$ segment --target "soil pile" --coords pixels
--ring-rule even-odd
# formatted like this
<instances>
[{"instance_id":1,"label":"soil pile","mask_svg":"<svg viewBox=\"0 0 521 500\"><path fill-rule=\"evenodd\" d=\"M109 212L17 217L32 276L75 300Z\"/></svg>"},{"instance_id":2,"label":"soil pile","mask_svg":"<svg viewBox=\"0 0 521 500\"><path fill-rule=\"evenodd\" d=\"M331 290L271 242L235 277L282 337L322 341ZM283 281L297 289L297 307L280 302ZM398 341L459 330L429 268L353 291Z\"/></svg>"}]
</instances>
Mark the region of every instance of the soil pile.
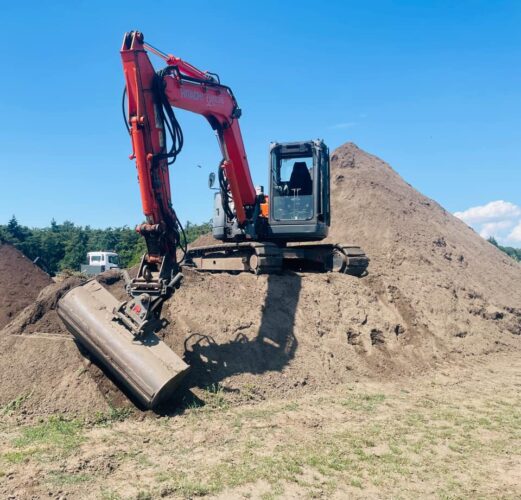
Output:
<instances>
[{"instance_id":1,"label":"soil pile","mask_svg":"<svg viewBox=\"0 0 521 500\"><path fill-rule=\"evenodd\" d=\"M521 267L432 200L428 199L405 182L388 164L349 143L334 151L331 158L333 220L329 241L361 245L371 259L368 276L360 279L340 275L294 274L271 276L188 275L181 291L173 297L170 307L171 323L165 338L179 353L184 352L193 368L192 381L202 385L219 382L230 389L244 392L245 387L260 395L279 394L300 387L313 390L360 376L384 376L414 373L429 367L503 349L518 349L521 345Z\"/></svg>"},{"instance_id":2,"label":"soil pile","mask_svg":"<svg viewBox=\"0 0 521 500\"><path fill-rule=\"evenodd\" d=\"M450 338L464 339L465 352L477 341L477 350L486 349L481 340L488 345L493 338L502 341L509 338L507 334L521 335L521 266L482 238L473 230L434 201L421 194L404 181L388 164L349 143L332 153L332 194L333 224L329 239L344 242L352 241L362 246L371 257L370 275L366 281L382 302L399 311L411 326L410 330L420 330L443 345Z\"/></svg>"},{"instance_id":3,"label":"soil pile","mask_svg":"<svg viewBox=\"0 0 521 500\"><path fill-rule=\"evenodd\" d=\"M207 246L211 245L222 244L222 241L214 239L211 233L207 233L209 234L204 234L200 236L188 246L193 247L191 248L198 247Z\"/></svg>"},{"instance_id":4,"label":"soil pile","mask_svg":"<svg viewBox=\"0 0 521 500\"><path fill-rule=\"evenodd\" d=\"M521 268L435 202L418 193L384 162L351 144L346 144L331 155L333 223L330 240L361 245L371 259L368 276L361 279L339 274L289 273L278 276L202 274L186 269L184 284L163 308L168 324L160 336L193 367L186 384L194 389L220 386L241 401L283 396L296 391L315 391L361 377L385 377L414 373L449 362L454 363L493 351L519 349L521 341ZM81 412L104 411L110 403L127 404L125 399L94 365L89 365L59 322L54 309L57 296L74 283L70 282L44 290L37 300L0 333L0 405L28 393L26 406L33 414L58 411ZM124 299L123 283L115 273L100 276L100 282L120 298ZM209 244L208 237L194 244Z\"/></svg>"},{"instance_id":5,"label":"soil pile","mask_svg":"<svg viewBox=\"0 0 521 500\"><path fill-rule=\"evenodd\" d=\"M23 309L34 301L41 289L48 285L52 281L49 275L48 275L33 263L14 247L8 244L0 244L0 329L5 325Z\"/></svg>"},{"instance_id":6,"label":"soil pile","mask_svg":"<svg viewBox=\"0 0 521 500\"><path fill-rule=\"evenodd\" d=\"M80 282L77 278L70 278L61 283L53 283L50 277L11 245L0 245L0 413L6 413L12 407L23 406L23 416L39 415L58 411L63 413L102 410L107 404L90 377L79 376L83 366L83 358L72 339L64 328L55 311L56 303L65 292Z\"/></svg>"},{"instance_id":7,"label":"soil pile","mask_svg":"<svg viewBox=\"0 0 521 500\"><path fill-rule=\"evenodd\" d=\"M59 299L72 288L83 283L84 279L72 276L60 282L51 284L42 289L38 296L9 323L0 332L0 410L3 406L7 411L13 405L23 407L21 419L47 414L61 413L73 416L87 416L109 411L112 406L125 406L130 404L126 397L90 358L88 354L79 346L65 328L57 313L56 308Z\"/></svg>"}]
</instances>

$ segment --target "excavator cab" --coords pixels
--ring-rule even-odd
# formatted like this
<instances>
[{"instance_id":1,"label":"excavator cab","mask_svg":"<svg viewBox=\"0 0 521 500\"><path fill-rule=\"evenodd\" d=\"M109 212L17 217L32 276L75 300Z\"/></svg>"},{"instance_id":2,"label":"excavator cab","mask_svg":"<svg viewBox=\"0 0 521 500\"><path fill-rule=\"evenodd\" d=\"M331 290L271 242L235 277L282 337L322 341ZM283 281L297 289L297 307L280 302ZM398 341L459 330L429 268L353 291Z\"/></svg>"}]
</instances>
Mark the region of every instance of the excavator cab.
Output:
<instances>
[{"instance_id":1,"label":"excavator cab","mask_svg":"<svg viewBox=\"0 0 521 500\"><path fill-rule=\"evenodd\" d=\"M213 238L224 241L239 241L249 234L254 234L253 239L280 244L291 242L320 241L328 235L330 220L330 190L329 151L323 140L282 143L270 144L269 169L269 193L261 207L260 214L262 218L262 224L250 223L241 228L234 219L229 218L224 207L222 190L214 195ZM228 203L230 208L234 206L233 201Z\"/></svg>"},{"instance_id":2,"label":"excavator cab","mask_svg":"<svg viewBox=\"0 0 521 500\"><path fill-rule=\"evenodd\" d=\"M271 240L298 241L319 241L327 236L330 223L329 175L329 150L322 140L286 143L272 143L270 149L270 158L269 225L268 236Z\"/></svg>"}]
</instances>

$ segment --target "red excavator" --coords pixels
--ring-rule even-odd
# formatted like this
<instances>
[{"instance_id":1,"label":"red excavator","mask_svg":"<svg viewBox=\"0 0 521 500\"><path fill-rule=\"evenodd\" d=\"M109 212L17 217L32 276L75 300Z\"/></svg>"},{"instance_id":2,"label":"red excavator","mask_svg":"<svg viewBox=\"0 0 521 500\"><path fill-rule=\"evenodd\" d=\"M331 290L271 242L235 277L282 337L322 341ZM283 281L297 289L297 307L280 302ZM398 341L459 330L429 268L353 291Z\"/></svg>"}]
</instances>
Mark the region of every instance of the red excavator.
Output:
<instances>
[{"instance_id":1,"label":"red excavator","mask_svg":"<svg viewBox=\"0 0 521 500\"><path fill-rule=\"evenodd\" d=\"M156 334L164 324L161 314L162 305L182 283L182 266L190 266L200 271L229 272L279 273L286 269L332 271L361 276L366 272L369 260L358 246L315 243L327 237L330 219L329 150L322 140L270 144L269 194L253 184L239 124L241 110L230 87L222 84L217 74L201 71L178 57L167 55L144 41L143 33L132 31L125 34L121 51L125 80L123 110L136 164L145 221L136 229L145 238L147 250L141 261L136 278L125 277L130 300L120 303L94 279L72 290L59 301L58 313L75 338L122 382L136 399L147 407L153 407L170 395L189 368ZM216 134L222 154L218 170L219 190L214 199L213 237L223 243L187 249L182 226L172 206L168 166L175 161L183 146L183 133L172 108L184 109L204 116ZM164 69L155 71L146 52L155 54L167 63ZM183 258L178 260L178 248L182 249ZM216 179L211 175L210 188Z\"/></svg>"}]
</instances>

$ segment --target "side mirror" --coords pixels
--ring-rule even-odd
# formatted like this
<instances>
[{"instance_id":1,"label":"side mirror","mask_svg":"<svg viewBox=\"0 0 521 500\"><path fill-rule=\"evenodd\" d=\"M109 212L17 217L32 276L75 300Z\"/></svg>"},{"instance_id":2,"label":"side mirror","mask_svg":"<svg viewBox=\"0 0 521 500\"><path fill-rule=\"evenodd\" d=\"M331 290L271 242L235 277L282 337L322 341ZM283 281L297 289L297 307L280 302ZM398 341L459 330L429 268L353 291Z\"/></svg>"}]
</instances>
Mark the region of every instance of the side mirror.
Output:
<instances>
[{"instance_id":1,"label":"side mirror","mask_svg":"<svg viewBox=\"0 0 521 500\"><path fill-rule=\"evenodd\" d=\"M209 174L208 181L208 185L209 189L212 189L215 183L215 180L216 176L214 172L212 172Z\"/></svg>"}]
</instances>

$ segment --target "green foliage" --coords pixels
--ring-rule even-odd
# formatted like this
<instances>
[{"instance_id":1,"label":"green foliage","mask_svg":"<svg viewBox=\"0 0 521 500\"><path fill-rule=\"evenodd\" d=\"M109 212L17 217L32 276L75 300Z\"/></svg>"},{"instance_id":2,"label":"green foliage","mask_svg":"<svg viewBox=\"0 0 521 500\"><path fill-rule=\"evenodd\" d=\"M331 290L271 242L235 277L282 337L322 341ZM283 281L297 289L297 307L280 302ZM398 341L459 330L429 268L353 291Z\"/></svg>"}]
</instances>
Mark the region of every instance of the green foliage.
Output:
<instances>
[{"instance_id":1,"label":"green foliage","mask_svg":"<svg viewBox=\"0 0 521 500\"><path fill-rule=\"evenodd\" d=\"M104 426L105 425L109 425L116 422L120 422L125 420L130 417L133 413L133 408L119 408L111 406L108 412L97 412L94 423L96 425Z\"/></svg>"},{"instance_id":2,"label":"green foliage","mask_svg":"<svg viewBox=\"0 0 521 500\"><path fill-rule=\"evenodd\" d=\"M517 249L512 247L507 247L499 245L496 239L492 237L491 236L488 240L488 241L495 246L515 260L519 262L521 261L521 249Z\"/></svg>"},{"instance_id":3,"label":"green foliage","mask_svg":"<svg viewBox=\"0 0 521 500\"><path fill-rule=\"evenodd\" d=\"M14 440L13 444L18 448L41 445L55 445L65 449L74 449L83 439L81 434L82 424L76 420L67 420L61 417L52 416L48 420L33 426L28 426L21 429L19 437Z\"/></svg>"},{"instance_id":4,"label":"green foliage","mask_svg":"<svg viewBox=\"0 0 521 500\"><path fill-rule=\"evenodd\" d=\"M85 256L88 251L88 244L89 240L87 232L82 231L72 231L69 238L65 243L65 254L59 265L60 265L61 269L77 270L82 262L84 262Z\"/></svg>"},{"instance_id":5,"label":"green foliage","mask_svg":"<svg viewBox=\"0 0 521 500\"><path fill-rule=\"evenodd\" d=\"M146 250L145 240L135 230L126 226L116 228L94 229L89 226L76 226L73 222L67 221L59 224L53 219L48 227L40 228L29 228L20 224L14 215L5 225L0 225L0 243L9 243L13 245L47 272L52 275L60 271L67 270L77 271L82 263L86 263L86 253L90 251L114 251L118 253L122 267L130 267L138 263ZM193 224L187 221L185 231L188 243L192 242L201 235L211 231L211 223Z\"/></svg>"},{"instance_id":6,"label":"green foliage","mask_svg":"<svg viewBox=\"0 0 521 500\"><path fill-rule=\"evenodd\" d=\"M205 223L199 225L193 224L189 221L187 221L185 228L184 227L187 240L189 243L195 240L199 237L203 235L212 231L212 226L211 222Z\"/></svg>"}]
</instances>

